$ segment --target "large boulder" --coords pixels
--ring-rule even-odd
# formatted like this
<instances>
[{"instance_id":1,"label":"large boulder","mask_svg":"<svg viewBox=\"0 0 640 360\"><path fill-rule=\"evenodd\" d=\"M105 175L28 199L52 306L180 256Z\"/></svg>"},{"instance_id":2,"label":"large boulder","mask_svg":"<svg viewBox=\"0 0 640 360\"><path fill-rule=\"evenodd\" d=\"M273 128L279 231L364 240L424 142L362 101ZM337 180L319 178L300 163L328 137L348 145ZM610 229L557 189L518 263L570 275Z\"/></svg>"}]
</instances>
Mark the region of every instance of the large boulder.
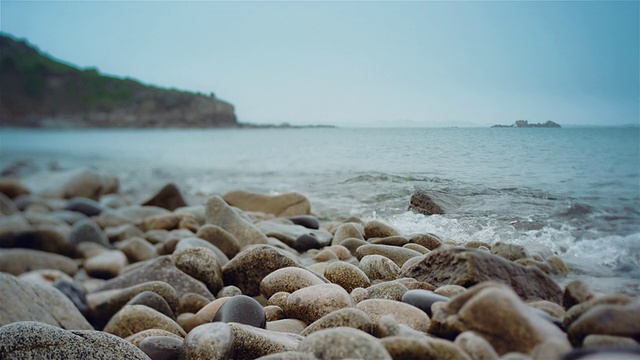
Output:
<instances>
[{"instance_id":1,"label":"large boulder","mask_svg":"<svg viewBox=\"0 0 640 360\"><path fill-rule=\"evenodd\" d=\"M83 330L93 330L93 328L76 307L70 299L57 289L51 286L44 286L27 282L5 273L0 273L0 326L22 321L37 321L66 329Z\"/></svg>"},{"instance_id":2,"label":"large boulder","mask_svg":"<svg viewBox=\"0 0 640 360\"><path fill-rule=\"evenodd\" d=\"M433 191L417 190L411 197L408 209L425 215L444 214L457 208L461 205L460 199L450 194L437 191Z\"/></svg>"},{"instance_id":3,"label":"large boulder","mask_svg":"<svg viewBox=\"0 0 640 360\"><path fill-rule=\"evenodd\" d=\"M302 215L309 215L311 207L309 200L304 195L294 192L281 194L272 196L242 191L233 191L224 195L224 200L229 204L246 211L256 211L274 215L278 217L282 217Z\"/></svg>"},{"instance_id":4,"label":"large boulder","mask_svg":"<svg viewBox=\"0 0 640 360\"><path fill-rule=\"evenodd\" d=\"M54 359L84 360L88 358L100 360L115 359L149 360L145 353L130 343L116 336L99 331L83 330L68 331L40 322L31 322L23 321L0 327L0 359Z\"/></svg>"},{"instance_id":5,"label":"large boulder","mask_svg":"<svg viewBox=\"0 0 640 360\"><path fill-rule=\"evenodd\" d=\"M560 340L568 346L566 335L563 331L534 309L528 306L509 288L502 284L492 282L488 282L472 287L466 292L455 297L445 304L434 311L428 332L439 337L454 340L461 332L472 331L486 339L500 355L512 352L530 353L539 345L548 340Z\"/></svg>"},{"instance_id":6,"label":"large boulder","mask_svg":"<svg viewBox=\"0 0 640 360\"><path fill-rule=\"evenodd\" d=\"M509 261L501 257L485 252L473 249L451 248L438 248L425 256L423 260L411 266L404 268L399 277L409 277L438 286L453 284L465 287L470 287L485 281L496 281L508 285L524 300L546 300L561 304L563 293L559 286L548 276L540 270L534 267L526 267Z\"/></svg>"}]
</instances>

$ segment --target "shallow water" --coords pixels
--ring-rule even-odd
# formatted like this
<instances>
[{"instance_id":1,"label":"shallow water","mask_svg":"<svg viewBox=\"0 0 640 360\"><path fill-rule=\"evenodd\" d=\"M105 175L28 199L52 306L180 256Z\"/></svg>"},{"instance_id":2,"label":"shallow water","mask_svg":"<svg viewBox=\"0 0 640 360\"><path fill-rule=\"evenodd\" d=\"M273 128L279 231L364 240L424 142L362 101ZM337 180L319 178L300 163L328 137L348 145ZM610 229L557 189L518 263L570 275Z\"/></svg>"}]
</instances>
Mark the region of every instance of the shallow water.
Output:
<instances>
[{"instance_id":1,"label":"shallow water","mask_svg":"<svg viewBox=\"0 0 640 360\"><path fill-rule=\"evenodd\" d=\"M587 278L598 291L639 293L640 262L640 130L635 128L489 129L482 128L448 129L309 129L179 130L30 130L0 129L0 165L5 168L17 160L28 160L41 167L54 162L60 167L91 166L103 172L119 176L125 192L143 198L168 181L175 181L192 199L201 200L212 194L239 189L268 193L299 191L310 198L315 213L324 218L355 215L367 219L378 218L389 222L406 234L429 231L459 241L480 240L492 243L498 240L524 244L544 244L561 256L573 268L571 278ZM436 190L457 198L463 205L446 215L426 217L406 210L411 194L417 189Z\"/></svg>"}]
</instances>

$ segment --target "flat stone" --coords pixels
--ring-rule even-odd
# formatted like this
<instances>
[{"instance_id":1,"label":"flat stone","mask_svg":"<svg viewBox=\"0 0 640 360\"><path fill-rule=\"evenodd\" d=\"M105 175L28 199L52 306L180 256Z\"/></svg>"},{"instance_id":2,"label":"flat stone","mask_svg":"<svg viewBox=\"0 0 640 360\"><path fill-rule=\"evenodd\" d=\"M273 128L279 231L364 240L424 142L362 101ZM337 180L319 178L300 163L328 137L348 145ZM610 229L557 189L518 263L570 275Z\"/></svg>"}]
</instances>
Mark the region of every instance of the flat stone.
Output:
<instances>
[{"instance_id":1,"label":"flat stone","mask_svg":"<svg viewBox=\"0 0 640 360\"><path fill-rule=\"evenodd\" d=\"M250 296L254 296L260 294L259 287L261 282L266 276L279 269L289 267L300 267L296 261L285 255L279 250L269 245L254 245L248 247L239 253L225 265L223 267L223 279L225 285L234 285L241 289L243 294Z\"/></svg>"},{"instance_id":2,"label":"flat stone","mask_svg":"<svg viewBox=\"0 0 640 360\"><path fill-rule=\"evenodd\" d=\"M576 320L571 325L568 330L569 340L574 347L580 346L585 337L589 335L607 335L627 337L640 342L640 302L636 301L626 305L604 304L594 306L584 313Z\"/></svg>"},{"instance_id":3,"label":"flat stone","mask_svg":"<svg viewBox=\"0 0 640 360\"><path fill-rule=\"evenodd\" d=\"M233 351L232 358L237 360L252 359L271 354L276 353L295 350L303 337L297 334L283 333L262 329L247 325L236 323L230 323L230 327L233 334Z\"/></svg>"},{"instance_id":4,"label":"flat stone","mask_svg":"<svg viewBox=\"0 0 640 360\"><path fill-rule=\"evenodd\" d=\"M208 299L213 300L214 296L209 291L204 284L188 275L176 268L171 256L161 256L141 266L134 270L124 273L117 277L109 280L99 286L96 290L99 291L117 289L123 288L151 281L162 281L172 286L176 291L179 297L187 293L195 293L203 296Z\"/></svg>"},{"instance_id":5,"label":"flat stone","mask_svg":"<svg viewBox=\"0 0 640 360\"><path fill-rule=\"evenodd\" d=\"M183 345L185 359L201 360L218 359L228 359L231 357L234 343L234 335L229 324L217 322L204 324L197 327L190 331L184 340Z\"/></svg>"},{"instance_id":6,"label":"flat stone","mask_svg":"<svg viewBox=\"0 0 640 360\"><path fill-rule=\"evenodd\" d=\"M36 228L22 231L4 233L0 234L0 248L22 248L38 250L70 256L74 255L74 250L68 239L64 228L56 225L41 225Z\"/></svg>"},{"instance_id":7,"label":"flat stone","mask_svg":"<svg viewBox=\"0 0 640 360\"><path fill-rule=\"evenodd\" d=\"M103 331L123 338L144 330L151 329L162 329L183 337L187 336L185 332L174 320L159 312L149 307L142 305L125 305L122 309L111 318L105 327Z\"/></svg>"},{"instance_id":8,"label":"flat stone","mask_svg":"<svg viewBox=\"0 0 640 360\"><path fill-rule=\"evenodd\" d=\"M396 263L400 268L408 260L414 257L422 256L422 254L416 251L396 246L370 244L358 247L356 251L356 257L360 260L367 255L381 255L386 257L390 259Z\"/></svg>"},{"instance_id":9,"label":"flat stone","mask_svg":"<svg viewBox=\"0 0 640 360\"><path fill-rule=\"evenodd\" d=\"M309 324L334 311L347 307L353 307L351 296L343 288L338 285L332 284L321 284L303 288L294 292L289 295L286 302L282 308L289 317L301 320Z\"/></svg>"},{"instance_id":10,"label":"flat stone","mask_svg":"<svg viewBox=\"0 0 640 360\"><path fill-rule=\"evenodd\" d=\"M213 318L212 322L221 321L219 322L231 323L231 322L244 324L264 329L266 324L266 316L262 305L252 298L244 295L237 295L226 301L218 310Z\"/></svg>"},{"instance_id":11,"label":"flat stone","mask_svg":"<svg viewBox=\"0 0 640 360\"><path fill-rule=\"evenodd\" d=\"M267 244L267 237L250 222L236 213L223 199L218 196L213 196L207 201L205 210L206 214L206 223L216 225L224 229L233 235L237 239L241 249L249 245L262 244Z\"/></svg>"},{"instance_id":12,"label":"flat stone","mask_svg":"<svg viewBox=\"0 0 640 360\"><path fill-rule=\"evenodd\" d=\"M288 217L289 220L294 223L294 224L303 226L309 229L316 229L316 230L320 228L320 225L318 220L315 216L307 215L302 215L298 216Z\"/></svg>"},{"instance_id":13,"label":"flat stone","mask_svg":"<svg viewBox=\"0 0 640 360\"><path fill-rule=\"evenodd\" d=\"M362 331L347 327L339 327L337 328L325 329L312 333L302 340L298 346L297 351L309 353L320 359L329 360L352 359L387 360L393 359L376 338Z\"/></svg>"},{"instance_id":14,"label":"flat stone","mask_svg":"<svg viewBox=\"0 0 640 360\"><path fill-rule=\"evenodd\" d=\"M408 304L412 305L420 309L426 313L430 317L432 316L432 312L431 307L433 303L438 302L448 302L449 298L435 293L431 291L425 290L410 290L403 294L401 301Z\"/></svg>"},{"instance_id":15,"label":"flat stone","mask_svg":"<svg viewBox=\"0 0 640 360\"><path fill-rule=\"evenodd\" d=\"M331 312L312 323L299 333L300 335L307 336L310 334L324 329L342 327L348 327L360 330L369 333L373 333L373 325L369 316L364 312L356 308L348 307Z\"/></svg>"},{"instance_id":16,"label":"flat stone","mask_svg":"<svg viewBox=\"0 0 640 360\"><path fill-rule=\"evenodd\" d=\"M224 201L231 205L246 211L256 211L274 215L277 217L282 217L304 215L309 215L311 207L309 200L304 195L293 192L276 195L266 195L241 191L235 191L224 194Z\"/></svg>"},{"instance_id":17,"label":"flat stone","mask_svg":"<svg viewBox=\"0 0 640 360\"><path fill-rule=\"evenodd\" d=\"M276 332L296 334L300 334L300 332L306 328L307 324L299 320L295 319L282 319L278 320L268 321L265 328L267 330Z\"/></svg>"},{"instance_id":18,"label":"flat stone","mask_svg":"<svg viewBox=\"0 0 640 360\"><path fill-rule=\"evenodd\" d=\"M70 199L64 209L80 213L90 217L98 215L104 210L104 206L98 202L94 200L88 198L80 197L75 197Z\"/></svg>"},{"instance_id":19,"label":"flat stone","mask_svg":"<svg viewBox=\"0 0 640 360\"><path fill-rule=\"evenodd\" d=\"M146 338L139 344L139 348L152 360L171 360L176 359L183 355L182 344L183 346L183 340L172 337L164 336L155 336Z\"/></svg>"},{"instance_id":20,"label":"flat stone","mask_svg":"<svg viewBox=\"0 0 640 360\"><path fill-rule=\"evenodd\" d=\"M381 221L375 220L367 222L364 226L364 231L365 239L380 238L384 238L392 236L396 236L401 235L399 231L388 224Z\"/></svg>"},{"instance_id":21,"label":"flat stone","mask_svg":"<svg viewBox=\"0 0 640 360\"><path fill-rule=\"evenodd\" d=\"M400 276L405 277L411 277L418 280L427 282L437 286L451 284L467 287L486 281L496 281L510 286L521 297L525 300L534 300L539 299L552 301L556 303L562 303L562 291L555 281L538 269L531 267L526 267L513 263L498 256L472 249L456 248L436 249L426 255L423 262L404 270Z\"/></svg>"},{"instance_id":22,"label":"flat stone","mask_svg":"<svg viewBox=\"0 0 640 360\"><path fill-rule=\"evenodd\" d=\"M322 284L326 283L324 281L310 271L299 267L287 267L285 268L281 268L264 277L260 283L260 293L266 297L269 298L277 292L287 292L292 293L298 290L309 286Z\"/></svg>"},{"instance_id":23,"label":"flat stone","mask_svg":"<svg viewBox=\"0 0 640 360\"><path fill-rule=\"evenodd\" d=\"M0 326L22 321L37 321L66 329L83 330L93 330L93 328L76 307L70 299L57 289L51 286L44 286L23 281L12 275L4 273L0 273L0 316Z\"/></svg>"},{"instance_id":24,"label":"flat stone","mask_svg":"<svg viewBox=\"0 0 640 360\"><path fill-rule=\"evenodd\" d=\"M220 227L212 224L208 224L199 228L196 234L197 237L207 241L218 248L229 258L233 258L240 250L240 245L237 239L232 234Z\"/></svg>"},{"instance_id":25,"label":"flat stone","mask_svg":"<svg viewBox=\"0 0 640 360\"><path fill-rule=\"evenodd\" d=\"M155 293L161 296L169 306L174 313L178 305L178 295L175 289L170 285L161 281L150 281L127 287L91 293L87 295L87 301L93 322L102 326L116 313L132 299L139 294L148 291Z\"/></svg>"},{"instance_id":26,"label":"flat stone","mask_svg":"<svg viewBox=\"0 0 640 360\"><path fill-rule=\"evenodd\" d=\"M217 255L212 251L206 248L199 247L181 249L174 252L172 256L176 267L188 275L203 282L212 294L217 293L223 286L222 273L222 269L218 261Z\"/></svg>"},{"instance_id":27,"label":"flat stone","mask_svg":"<svg viewBox=\"0 0 640 360\"><path fill-rule=\"evenodd\" d=\"M435 308L428 333L444 338L453 340L463 331L473 331L485 338L501 356L510 352L530 353L536 346L547 340L556 339L566 342L566 335L560 329L522 302L513 290L502 284L493 282L487 282L471 288L466 292L452 299L443 306Z\"/></svg>"},{"instance_id":28,"label":"flat stone","mask_svg":"<svg viewBox=\"0 0 640 360\"><path fill-rule=\"evenodd\" d=\"M150 360L143 352L133 345L120 338L100 331L82 330L67 331L41 322L25 322L15 323L0 327L0 359L49 359L54 360L79 359L87 359L88 354L93 359L101 360L116 359Z\"/></svg>"},{"instance_id":29,"label":"flat stone","mask_svg":"<svg viewBox=\"0 0 640 360\"><path fill-rule=\"evenodd\" d=\"M374 254L372 255L367 255L361 258L358 266L367 276L371 281L376 280L395 280L400 274L400 267L390 259L381 255Z\"/></svg>"},{"instance_id":30,"label":"flat stone","mask_svg":"<svg viewBox=\"0 0 640 360\"><path fill-rule=\"evenodd\" d=\"M119 250L111 250L100 253L85 260L83 266L87 273L91 276L99 278L108 279L118 276L124 267L128 265L128 260L125 254Z\"/></svg>"},{"instance_id":31,"label":"flat stone","mask_svg":"<svg viewBox=\"0 0 640 360\"><path fill-rule=\"evenodd\" d=\"M354 265L343 261L336 261L336 262L329 263L324 272L325 278L331 282L341 286L348 292L350 292L354 289L360 287L365 288L369 287L371 283L368 277L361 269Z\"/></svg>"},{"instance_id":32,"label":"flat stone","mask_svg":"<svg viewBox=\"0 0 640 360\"><path fill-rule=\"evenodd\" d=\"M398 235L391 236L378 238L372 238L366 239L370 244L385 245L403 247L409 243L409 241L406 237ZM416 244L409 244L412 245L418 245Z\"/></svg>"},{"instance_id":33,"label":"flat stone","mask_svg":"<svg viewBox=\"0 0 640 360\"><path fill-rule=\"evenodd\" d=\"M168 210L173 211L178 208L188 206L178 188L174 183L167 184L149 199L143 202L142 205L149 206L155 206L163 208Z\"/></svg>"},{"instance_id":34,"label":"flat stone","mask_svg":"<svg viewBox=\"0 0 640 360\"><path fill-rule=\"evenodd\" d=\"M77 263L71 258L61 255L42 251L26 249L10 249L8 250L0 250L0 271L15 275L19 275L28 271L34 270L47 269L58 270L72 276L76 274L78 267Z\"/></svg>"},{"instance_id":35,"label":"flat stone","mask_svg":"<svg viewBox=\"0 0 640 360\"><path fill-rule=\"evenodd\" d=\"M323 229L317 230L312 230L300 225L282 224L274 221L262 221L255 225L268 237L273 237L283 242L289 246L293 246L297 238L303 235L310 235L315 237L322 246L326 246L331 242L332 236L329 232Z\"/></svg>"},{"instance_id":36,"label":"flat stone","mask_svg":"<svg viewBox=\"0 0 640 360\"><path fill-rule=\"evenodd\" d=\"M388 315L400 324L406 325L415 330L423 332L427 332L430 325L430 319L423 311L413 306L398 301L383 299L368 299L357 304L355 308L362 310L371 318L373 325L374 335L378 336L380 332L378 328L378 323L383 316Z\"/></svg>"}]
</instances>

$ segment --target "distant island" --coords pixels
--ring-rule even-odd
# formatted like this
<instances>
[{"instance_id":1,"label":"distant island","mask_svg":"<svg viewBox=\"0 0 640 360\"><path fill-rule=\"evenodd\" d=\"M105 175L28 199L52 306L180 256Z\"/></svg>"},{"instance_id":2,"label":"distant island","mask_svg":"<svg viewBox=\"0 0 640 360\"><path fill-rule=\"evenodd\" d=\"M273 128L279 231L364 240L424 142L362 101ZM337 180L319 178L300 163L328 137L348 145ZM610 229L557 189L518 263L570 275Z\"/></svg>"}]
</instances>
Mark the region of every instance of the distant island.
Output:
<instances>
[{"instance_id":1,"label":"distant island","mask_svg":"<svg viewBox=\"0 0 640 360\"><path fill-rule=\"evenodd\" d=\"M515 124L509 125L499 125L499 124L491 126L493 128L549 128L560 128L562 127L558 124L552 121L548 121L544 123L529 124L527 120L519 120L514 123Z\"/></svg>"}]
</instances>

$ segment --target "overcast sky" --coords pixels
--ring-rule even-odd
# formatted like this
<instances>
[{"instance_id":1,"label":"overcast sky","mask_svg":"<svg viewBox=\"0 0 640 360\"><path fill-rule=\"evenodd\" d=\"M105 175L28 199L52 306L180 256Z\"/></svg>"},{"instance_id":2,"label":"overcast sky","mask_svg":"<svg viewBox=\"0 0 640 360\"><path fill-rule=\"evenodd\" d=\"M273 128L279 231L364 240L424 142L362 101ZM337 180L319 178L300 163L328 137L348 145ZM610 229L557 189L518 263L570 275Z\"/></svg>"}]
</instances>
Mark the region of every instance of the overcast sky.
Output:
<instances>
[{"instance_id":1,"label":"overcast sky","mask_svg":"<svg viewBox=\"0 0 640 360\"><path fill-rule=\"evenodd\" d=\"M497 123L510 124L519 118L541 123L550 119L561 124L610 125L639 123L640 2L586 1L370 2L157 2L135 1L113 2L16 2L0 1L1 31L29 41L48 54L81 67L97 67L102 73L135 78L145 83L207 93L211 92L235 105L239 121L255 123L329 124L348 126L483 126Z\"/></svg>"}]
</instances>

